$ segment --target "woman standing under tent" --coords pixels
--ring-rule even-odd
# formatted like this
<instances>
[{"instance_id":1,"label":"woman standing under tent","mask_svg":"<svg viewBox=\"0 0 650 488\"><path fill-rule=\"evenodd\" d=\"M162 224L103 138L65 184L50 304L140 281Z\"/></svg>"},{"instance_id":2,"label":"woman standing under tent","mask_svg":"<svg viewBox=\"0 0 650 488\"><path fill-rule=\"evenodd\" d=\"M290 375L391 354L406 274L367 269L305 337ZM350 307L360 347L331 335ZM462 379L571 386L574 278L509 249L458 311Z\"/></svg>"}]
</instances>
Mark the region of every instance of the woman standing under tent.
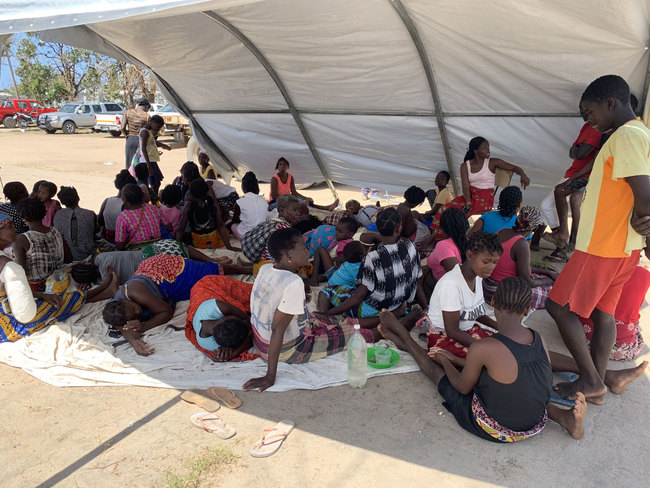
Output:
<instances>
[{"instance_id":1,"label":"woman standing under tent","mask_svg":"<svg viewBox=\"0 0 650 488\"><path fill-rule=\"evenodd\" d=\"M122 120L121 129L122 133L126 136L125 150L126 164L126 170L130 166L134 155L138 148L139 136L140 131L150 118L148 112L150 108L150 102L144 98L138 101L135 108L127 110Z\"/></svg>"}]
</instances>

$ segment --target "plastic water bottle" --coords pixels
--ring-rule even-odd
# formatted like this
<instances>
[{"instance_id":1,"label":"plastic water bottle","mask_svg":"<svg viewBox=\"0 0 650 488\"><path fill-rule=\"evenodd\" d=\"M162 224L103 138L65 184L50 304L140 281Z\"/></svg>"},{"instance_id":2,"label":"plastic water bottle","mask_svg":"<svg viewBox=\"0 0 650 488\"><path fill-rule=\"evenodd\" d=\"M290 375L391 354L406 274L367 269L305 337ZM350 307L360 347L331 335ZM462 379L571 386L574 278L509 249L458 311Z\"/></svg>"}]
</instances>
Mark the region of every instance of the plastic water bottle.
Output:
<instances>
[{"instance_id":1,"label":"plastic water bottle","mask_svg":"<svg viewBox=\"0 0 650 488\"><path fill-rule=\"evenodd\" d=\"M354 388L361 388L366 384L367 378L366 368L367 356L367 347L366 342L360 332L360 325L355 323L354 327L355 331L348 344L347 352L348 374L348 384Z\"/></svg>"}]
</instances>

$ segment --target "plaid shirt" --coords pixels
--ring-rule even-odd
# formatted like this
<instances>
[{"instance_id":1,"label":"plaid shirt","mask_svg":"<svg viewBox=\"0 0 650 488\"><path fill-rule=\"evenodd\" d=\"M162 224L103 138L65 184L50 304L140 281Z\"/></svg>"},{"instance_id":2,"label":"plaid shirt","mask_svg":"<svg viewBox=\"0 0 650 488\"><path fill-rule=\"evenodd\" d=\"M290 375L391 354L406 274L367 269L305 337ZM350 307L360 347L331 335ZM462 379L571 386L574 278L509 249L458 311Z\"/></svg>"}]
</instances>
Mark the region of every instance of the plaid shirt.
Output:
<instances>
[{"instance_id":1,"label":"plaid shirt","mask_svg":"<svg viewBox=\"0 0 650 488\"><path fill-rule=\"evenodd\" d=\"M323 224L328 225L336 226L341 219L346 217L350 217L354 218L353 214L346 210L343 210L332 213L323 219Z\"/></svg>"},{"instance_id":2,"label":"plaid shirt","mask_svg":"<svg viewBox=\"0 0 650 488\"><path fill-rule=\"evenodd\" d=\"M402 238L397 243L389 245L381 245L374 251L368 253L363 262L356 281L356 286L365 285L369 292L364 301L369 305L378 310L385 308L391 310L400 306L404 301L411 302L415 297L418 279L422 273L419 257L415 247L410 240Z\"/></svg>"},{"instance_id":3,"label":"plaid shirt","mask_svg":"<svg viewBox=\"0 0 650 488\"><path fill-rule=\"evenodd\" d=\"M276 218L261 223L246 233L242 239L242 251L248 260L255 263L262 259L272 261L267 248L268 239L272 232L278 229L291 227L290 225L284 218Z\"/></svg>"}]
</instances>

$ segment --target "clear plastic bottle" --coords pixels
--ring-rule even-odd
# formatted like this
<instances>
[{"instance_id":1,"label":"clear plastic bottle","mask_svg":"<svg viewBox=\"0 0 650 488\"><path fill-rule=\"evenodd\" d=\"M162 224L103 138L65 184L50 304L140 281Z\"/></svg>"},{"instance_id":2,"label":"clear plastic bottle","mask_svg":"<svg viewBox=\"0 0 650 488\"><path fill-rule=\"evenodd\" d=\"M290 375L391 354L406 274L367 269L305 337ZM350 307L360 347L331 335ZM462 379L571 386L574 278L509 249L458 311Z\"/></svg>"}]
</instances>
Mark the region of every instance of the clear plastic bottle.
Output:
<instances>
[{"instance_id":1,"label":"clear plastic bottle","mask_svg":"<svg viewBox=\"0 0 650 488\"><path fill-rule=\"evenodd\" d=\"M360 325L356 323L354 327L355 331L349 341L347 351L348 373L348 384L354 388L361 388L366 384L367 378L366 366L367 360L367 347L366 342L360 332Z\"/></svg>"}]
</instances>

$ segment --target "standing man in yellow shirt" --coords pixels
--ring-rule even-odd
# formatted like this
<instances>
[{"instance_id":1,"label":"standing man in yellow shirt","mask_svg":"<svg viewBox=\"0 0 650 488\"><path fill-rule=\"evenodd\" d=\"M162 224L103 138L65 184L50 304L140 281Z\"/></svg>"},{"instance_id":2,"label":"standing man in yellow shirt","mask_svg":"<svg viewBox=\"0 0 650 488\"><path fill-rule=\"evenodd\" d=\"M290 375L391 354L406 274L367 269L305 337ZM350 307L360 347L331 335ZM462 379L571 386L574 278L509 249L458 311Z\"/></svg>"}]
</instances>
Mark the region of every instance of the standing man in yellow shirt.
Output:
<instances>
[{"instance_id":1,"label":"standing man in yellow shirt","mask_svg":"<svg viewBox=\"0 0 650 488\"><path fill-rule=\"evenodd\" d=\"M604 380L608 360L616 338L614 314L623 285L627 282L639 262L641 249L645 248L645 236L649 233L647 220L650 216L650 130L637 119L631 107L629 86L620 76L607 75L597 79L589 85L582 96L583 104L589 123L602 133L612 133L595 159L582 206L575 251L556 281L550 293L546 308L557 324L564 341L579 367L581 377L573 383L560 383L555 389L561 396L573 399L580 390L591 403L604 403L607 389ZM590 352L583 328L578 320L578 316L592 318L594 325ZM615 393L621 393L627 384L609 388ZM640 375L644 368L635 369Z\"/></svg>"}]
</instances>

